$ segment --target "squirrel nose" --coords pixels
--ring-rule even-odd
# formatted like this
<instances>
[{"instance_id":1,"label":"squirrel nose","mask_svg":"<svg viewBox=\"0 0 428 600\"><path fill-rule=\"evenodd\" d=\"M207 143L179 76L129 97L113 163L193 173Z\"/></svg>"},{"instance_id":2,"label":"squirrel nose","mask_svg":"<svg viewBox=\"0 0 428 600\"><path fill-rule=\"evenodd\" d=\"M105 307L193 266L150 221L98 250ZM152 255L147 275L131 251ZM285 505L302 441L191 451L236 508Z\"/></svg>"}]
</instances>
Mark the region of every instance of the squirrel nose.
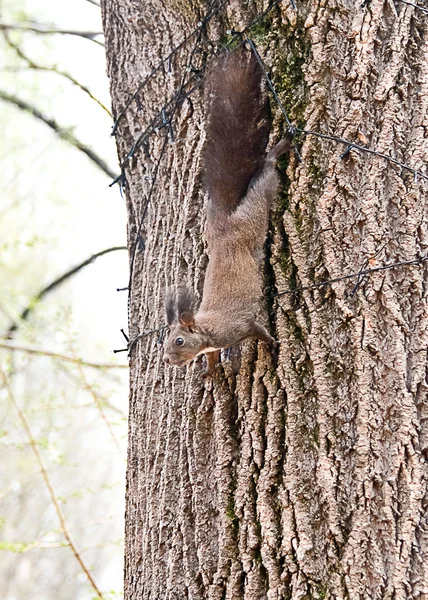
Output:
<instances>
[{"instance_id":1,"label":"squirrel nose","mask_svg":"<svg viewBox=\"0 0 428 600\"><path fill-rule=\"evenodd\" d=\"M169 357L165 356L163 358L164 362L169 364L170 362L170 361Z\"/></svg>"}]
</instances>

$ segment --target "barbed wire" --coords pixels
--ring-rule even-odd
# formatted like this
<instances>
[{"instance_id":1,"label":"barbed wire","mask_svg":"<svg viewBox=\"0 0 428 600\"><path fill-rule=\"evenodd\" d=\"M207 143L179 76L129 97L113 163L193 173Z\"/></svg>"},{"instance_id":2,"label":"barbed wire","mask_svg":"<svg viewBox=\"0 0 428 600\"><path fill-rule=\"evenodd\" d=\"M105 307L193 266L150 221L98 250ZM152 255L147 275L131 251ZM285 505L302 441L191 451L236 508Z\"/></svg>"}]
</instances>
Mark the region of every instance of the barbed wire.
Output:
<instances>
[{"instance_id":1,"label":"barbed wire","mask_svg":"<svg viewBox=\"0 0 428 600\"><path fill-rule=\"evenodd\" d=\"M210 5L204 19L160 62L142 82L119 114L114 124L112 134L116 133L119 121L144 87L177 52L191 39L197 34L197 39L190 53L180 84L171 97L157 113L133 144L121 164L121 175L110 184L126 181L124 170L139 148L144 147L151 135L165 128L166 132L151 178L151 184L145 201L131 253L130 271L128 287L119 290L128 290L128 319L129 317L132 293L133 273L136 253L144 221L155 186L161 162L166 151L168 140L173 137L173 119L180 104L200 87L205 73L205 63L200 69L192 71L192 59L200 45L207 24L230 0L225 0L214 8ZM346 145L345 151L339 156L342 160L353 150L373 155L412 173L416 182L420 178L428 181L428 175L417 169L389 155L354 142L333 134L323 133L296 127L297 132L306 136L312 136ZM274 8L280 4L283 0L272 0L266 9L255 17L249 24L239 31L232 29L226 31L230 36L241 38L242 43L248 43L262 70L268 86L288 126L292 126L292 123L270 77L267 69L254 41L245 34ZM405 266L422 264L428 257L422 257L363 270L307 286L277 292L276 297L324 287L340 281L359 277L355 290L367 274ZM138 335L128 342L127 348L114 352L128 351L129 356L138 340L158 332L164 333L166 327L159 327ZM406 4L420 8L404 0L397 0ZM192 72L191 76L187 78L187 72ZM294 0L290 0L294 9Z\"/></svg>"},{"instance_id":2,"label":"barbed wire","mask_svg":"<svg viewBox=\"0 0 428 600\"><path fill-rule=\"evenodd\" d=\"M169 71L171 59L199 32L201 28L206 26L226 5L230 3L230 0L223 0L215 7L211 9L212 2L206 15L203 20L199 21L196 27L189 33L170 51L168 55L161 60L143 80L125 104L117 116L112 128L111 136L115 136L120 121L132 103L138 96L149 82L166 64ZM260 21L265 16L276 6L280 4L283 0L272 0L266 9L259 14L242 32L235 33L243 33ZM294 0L290 0L291 5L296 8Z\"/></svg>"},{"instance_id":3,"label":"barbed wire","mask_svg":"<svg viewBox=\"0 0 428 600\"><path fill-rule=\"evenodd\" d=\"M175 90L171 97L158 111L155 116L149 123L145 130L140 134L126 154L120 165L121 169L121 173L113 180L110 186L125 181L124 170L139 148L145 144L153 133L156 133L165 126L165 121L171 122L171 115L167 113L173 105L178 101L179 105L198 89L202 82L204 76L205 64L195 73L193 73L185 83L181 82L179 87ZM196 34L201 32L211 20L230 0L225 0L212 10L210 5L207 15L190 34L171 51L167 57L162 60L142 82L121 111L118 116L113 126L112 135L116 134L118 124L120 120L124 115L129 107L151 78L161 69L162 65L166 62L175 54ZM228 31L229 35L236 37L242 36L255 25L284 0L272 0L266 9L256 16L243 30L239 31L232 29ZM183 89L188 87L192 82L196 84L183 95ZM184 70L191 70L191 64ZM294 0L289 0L294 7Z\"/></svg>"},{"instance_id":4,"label":"barbed wire","mask_svg":"<svg viewBox=\"0 0 428 600\"><path fill-rule=\"evenodd\" d=\"M123 180L124 174L124 170L130 161L134 156L137 150L145 144L153 133L158 133L162 128L171 126L172 114L168 111L174 107L174 112L199 86L202 82L197 74L193 74L190 78L178 87L171 98L159 111L146 128L137 138L121 163L121 173L110 183L109 187ZM184 89L193 82L197 84L187 92L183 93Z\"/></svg>"},{"instance_id":5,"label":"barbed wire","mask_svg":"<svg viewBox=\"0 0 428 600\"><path fill-rule=\"evenodd\" d=\"M138 96L147 84L162 68L166 64L168 65L175 54L189 41L199 32L204 22L206 24L231 0L224 0L213 12L206 17L204 21L200 21L195 29L185 36L183 40L173 48L169 54L161 60L143 80L138 86L118 115L113 125L111 135L115 136L120 121L134 100L136 100Z\"/></svg>"},{"instance_id":6,"label":"barbed wire","mask_svg":"<svg viewBox=\"0 0 428 600\"><path fill-rule=\"evenodd\" d=\"M162 109L159 114L162 114L163 122L166 127L166 131L162 145L153 173L150 187L139 222L134 244L131 253L130 268L128 288L128 317L129 329L131 332L130 310L133 288L133 276L136 253L143 224L156 183L159 170L167 145L172 129L173 120L179 105L181 96L186 84L186 75L192 63L193 58L198 48L205 29L206 17L202 22L202 24L198 31L196 41L190 53L187 61L187 65L178 90L175 96L175 100L168 118L166 120L166 110ZM139 336L128 343L129 355L130 355Z\"/></svg>"},{"instance_id":7,"label":"barbed wire","mask_svg":"<svg viewBox=\"0 0 428 600\"><path fill-rule=\"evenodd\" d=\"M111 135L115 136L120 121L128 109L144 88L149 82L166 64L169 71L170 69L170 61L198 32L201 26L212 20L231 0L224 0L205 17L204 21L199 21L196 27L190 32L170 51L168 55L163 58L141 82L120 111L115 120L112 127ZM264 11L263 11L248 25L242 31L229 30L228 33L232 35L237 34L241 35L245 33L265 16L277 5L281 4L284 0L273 0ZM415 8L428 15L428 9L417 4L412 3L407 0L397 0L397 1ZM297 11L295 0L289 0L293 9Z\"/></svg>"},{"instance_id":8,"label":"barbed wire","mask_svg":"<svg viewBox=\"0 0 428 600\"><path fill-rule=\"evenodd\" d=\"M130 357L132 353L133 349L138 341L146 337L153 335L155 333L159 333L157 341L159 344L163 342L165 336L165 332L170 328L167 324L162 326L158 327L139 334L132 339L132 342L121 329L127 343L127 347L117 350L113 350L114 353L128 352L128 357Z\"/></svg>"},{"instance_id":9,"label":"barbed wire","mask_svg":"<svg viewBox=\"0 0 428 600\"><path fill-rule=\"evenodd\" d=\"M400 267L414 265L418 265L428 261L428 256L421 257L404 261L392 263L366 269L361 269L360 271L333 278L309 285L286 290L277 293L272 297L280 297L284 295L289 295L317 289L342 281L358 278L363 278L372 273L384 271L391 269L395 269Z\"/></svg>"},{"instance_id":10,"label":"barbed wire","mask_svg":"<svg viewBox=\"0 0 428 600\"><path fill-rule=\"evenodd\" d=\"M342 160L348 155L350 151L354 149L376 156L396 165L403 169L413 173L416 183L419 177L428 181L428 176L421 171L402 162L388 155L345 139L339 136L317 132L296 127L296 132L307 136L309 135L328 140L344 144L347 148L344 153L339 156ZM262 59L253 40L246 39L251 48L263 72L268 85L281 111L288 126L291 126L292 124L278 95Z\"/></svg>"},{"instance_id":11,"label":"barbed wire","mask_svg":"<svg viewBox=\"0 0 428 600\"><path fill-rule=\"evenodd\" d=\"M364 278L373 273L395 269L407 266L416 266L428 261L428 255L421 257L365 269L361 269L357 272L350 273L345 275L325 280L309 285L296 287L292 289L283 290L272 295L273 298L279 298L285 295L293 295L308 291L316 290L343 281L354 279L358 278L358 287ZM154 329L149 330L137 335L131 342L127 337L128 345L125 349L114 350L115 353L128 351L129 356L130 355L137 341L159 332L158 343L162 343L166 331L169 327L165 325ZM355 293L357 286L354 287L350 295Z\"/></svg>"},{"instance_id":12,"label":"barbed wire","mask_svg":"<svg viewBox=\"0 0 428 600\"><path fill-rule=\"evenodd\" d=\"M129 162L130 159L134 157L135 153L149 138L154 133L156 133L171 121L171 117L166 118L169 108L177 102L181 103L197 90L201 85L204 74L200 72L190 77L188 81L180 85L171 98L158 112L150 123L133 144L121 164L121 174L112 181L111 186L122 180L124 176L123 172ZM402 169L413 173L415 182L420 178L428 181L428 175L422 172L421 170L411 166L389 155L354 142L333 134L328 134L296 127L296 132L308 136L312 136L331 141L337 142L347 146L346 151L339 156L343 160L352 150L356 150L379 157L386 161L396 165ZM254 41L246 36L245 40L253 51L262 70L269 88L281 111L288 126L293 125L278 95ZM192 88L180 99L184 87L193 82L197 82L195 86ZM250 28L250 24L244 30L240 31L230 30L231 35L242 36ZM251 25L252 25L260 19L258 17Z\"/></svg>"}]
</instances>

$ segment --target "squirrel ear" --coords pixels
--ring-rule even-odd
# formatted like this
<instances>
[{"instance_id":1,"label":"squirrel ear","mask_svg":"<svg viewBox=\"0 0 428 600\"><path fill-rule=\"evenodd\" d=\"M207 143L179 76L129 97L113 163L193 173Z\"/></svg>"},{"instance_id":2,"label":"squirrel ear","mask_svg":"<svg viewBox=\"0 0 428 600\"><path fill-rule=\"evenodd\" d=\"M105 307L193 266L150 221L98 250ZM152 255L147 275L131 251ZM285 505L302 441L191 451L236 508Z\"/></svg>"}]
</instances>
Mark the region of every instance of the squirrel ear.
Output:
<instances>
[{"instance_id":1,"label":"squirrel ear","mask_svg":"<svg viewBox=\"0 0 428 600\"><path fill-rule=\"evenodd\" d=\"M185 327L193 328L195 324L194 315L195 311L196 299L194 293L186 288L183 287L178 290L177 297L177 312L179 323Z\"/></svg>"},{"instance_id":2,"label":"squirrel ear","mask_svg":"<svg viewBox=\"0 0 428 600\"><path fill-rule=\"evenodd\" d=\"M179 316L179 321L181 325L190 329L194 328L195 324L194 314L189 312L182 312Z\"/></svg>"},{"instance_id":3,"label":"squirrel ear","mask_svg":"<svg viewBox=\"0 0 428 600\"><path fill-rule=\"evenodd\" d=\"M167 325L170 326L177 321L177 305L175 293L172 289L168 289L165 296L165 310Z\"/></svg>"}]
</instances>

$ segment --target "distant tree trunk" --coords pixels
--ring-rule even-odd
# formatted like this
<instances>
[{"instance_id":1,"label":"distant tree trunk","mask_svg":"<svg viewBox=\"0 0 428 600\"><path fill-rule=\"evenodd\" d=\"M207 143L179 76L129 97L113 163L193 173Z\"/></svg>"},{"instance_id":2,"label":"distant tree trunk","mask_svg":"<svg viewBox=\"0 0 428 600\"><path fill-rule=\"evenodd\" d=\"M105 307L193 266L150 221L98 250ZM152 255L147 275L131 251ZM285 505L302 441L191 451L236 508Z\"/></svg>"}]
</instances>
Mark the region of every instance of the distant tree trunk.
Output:
<instances>
[{"instance_id":1,"label":"distant tree trunk","mask_svg":"<svg viewBox=\"0 0 428 600\"><path fill-rule=\"evenodd\" d=\"M302 137L301 164L293 155L283 176L284 186L273 213L266 260L266 319L281 345L277 367L262 344L244 343L239 373L235 378L230 360L223 356L224 370L212 386L202 381L197 365L181 370L164 365L156 335L140 339L132 353L127 490L125 592L126 600L185 599L384 599L428 598L428 448L426 263L375 273L363 278L344 281L275 298L273 294L375 266L425 255L428 250L427 183L379 158L352 149L341 159L345 146L310 136ZM297 11L285 0L246 34L256 41L291 120L305 129L332 134L377 149L415 167L423 169L428 157L428 16L401 2L371 0L367 4L297 0ZM164 142L165 147L144 221L134 263L130 309L130 337L163 324L164 288L180 280L201 291L206 263L200 153L204 138L205 112L202 87L176 106L173 122L173 144L166 126L151 135L145 148L140 147L125 168L129 247L132 251ZM116 118L143 78L204 18L208 6L199 0L102 1L113 109ZM120 119L116 133L120 160L181 83L196 35L148 83ZM230 30L243 28L268 6L262 2L230 1L201 30L201 50L194 53L191 64L196 68L213 54L205 40L230 41ZM273 99L274 135L280 136L281 115Z\"/></svg>"}]
</instances>

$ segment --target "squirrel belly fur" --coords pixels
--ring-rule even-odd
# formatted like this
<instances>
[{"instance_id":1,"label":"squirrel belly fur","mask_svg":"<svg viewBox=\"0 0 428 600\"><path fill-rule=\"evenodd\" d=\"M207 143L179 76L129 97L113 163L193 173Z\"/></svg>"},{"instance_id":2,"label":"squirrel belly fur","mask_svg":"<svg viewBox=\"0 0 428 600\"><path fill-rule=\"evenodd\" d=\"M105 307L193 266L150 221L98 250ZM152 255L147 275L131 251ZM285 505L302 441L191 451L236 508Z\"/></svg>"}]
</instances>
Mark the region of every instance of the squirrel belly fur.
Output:
<instances>
[{"instance_id":1,"label":"squirrel belly fur","mask_svg":"<svg viewBox=\"0 0 428 600\"><path fill-rule=\"evenodd\" d=\"M211 98L203 157L204 165L204 184L208 194L206 233L209 259L200 306L197 308L195 295L186 288L168 292L165 301L166 317L170 332L164 349L164 361L172 365L183 366L200 354L207 354L208 374L212 374L221 349L237 345L251 336L273 346L275 340L257 320L262 296L262 283L260 269L264 254L263 249L267 233L270 208L276 196L279 182L275 167L277 158L290 149L294 133L292 129L271 151L266 153L270 124L268 117L269 109L266 94L262 92L262 72L253 54L242 48L223 56L210 72L208 81Z\"/></svg>"}]
</instances>

